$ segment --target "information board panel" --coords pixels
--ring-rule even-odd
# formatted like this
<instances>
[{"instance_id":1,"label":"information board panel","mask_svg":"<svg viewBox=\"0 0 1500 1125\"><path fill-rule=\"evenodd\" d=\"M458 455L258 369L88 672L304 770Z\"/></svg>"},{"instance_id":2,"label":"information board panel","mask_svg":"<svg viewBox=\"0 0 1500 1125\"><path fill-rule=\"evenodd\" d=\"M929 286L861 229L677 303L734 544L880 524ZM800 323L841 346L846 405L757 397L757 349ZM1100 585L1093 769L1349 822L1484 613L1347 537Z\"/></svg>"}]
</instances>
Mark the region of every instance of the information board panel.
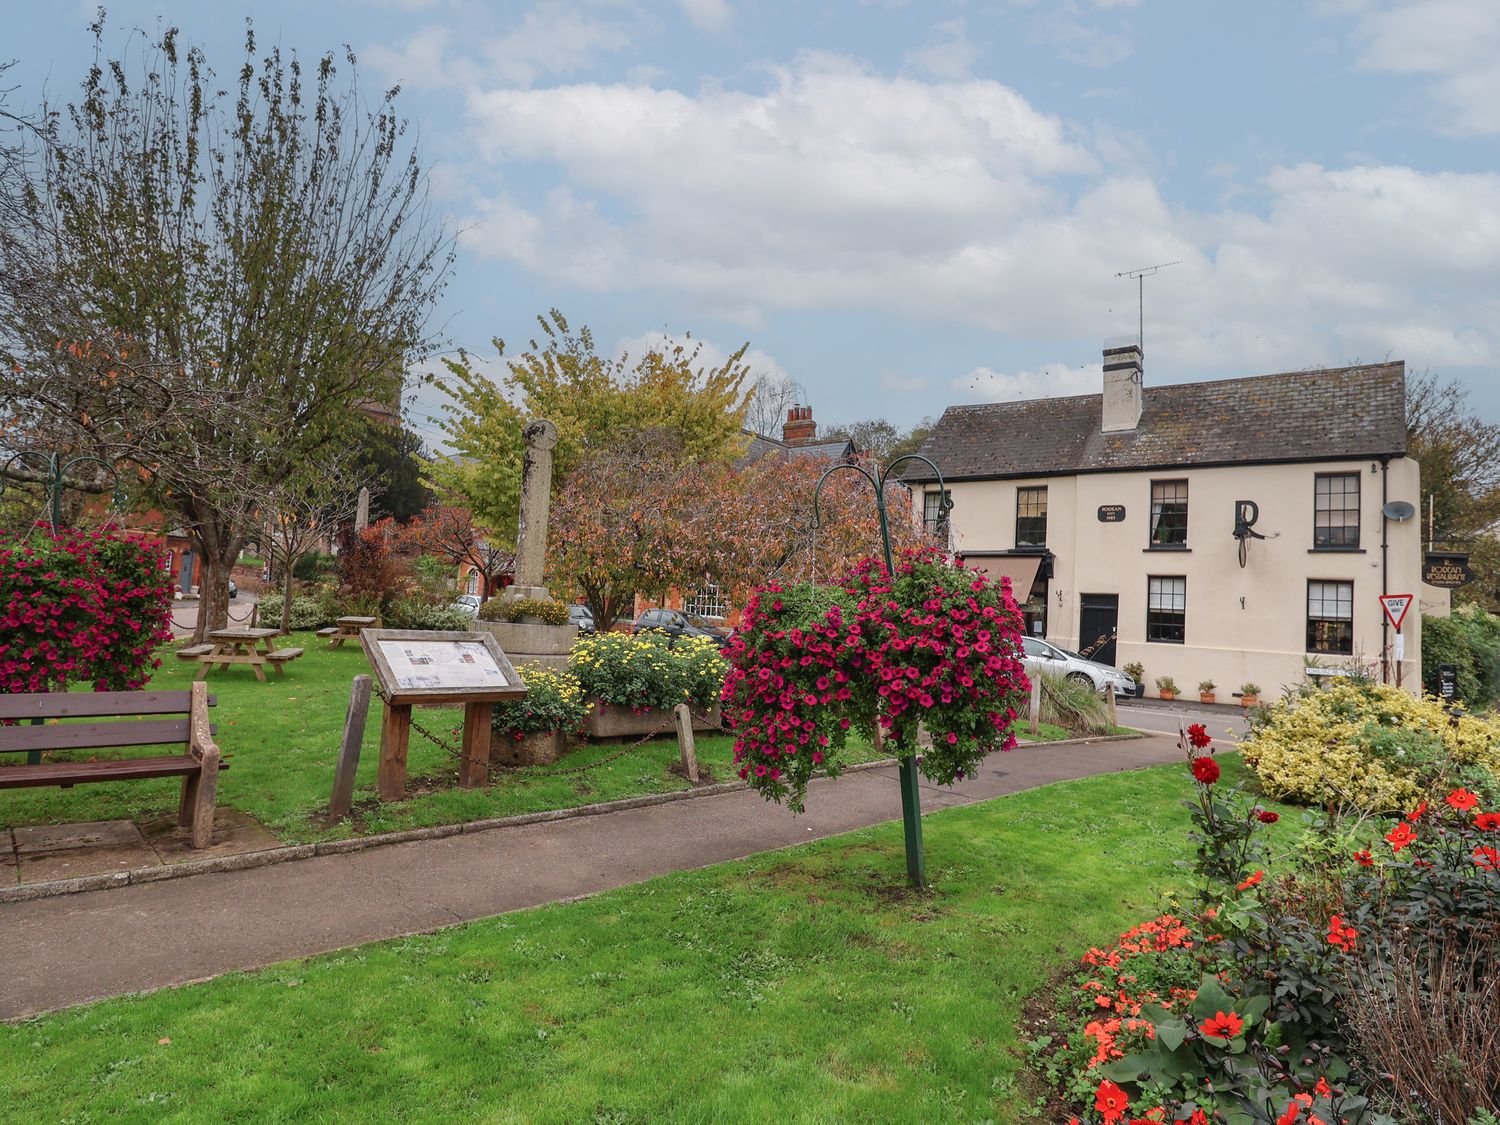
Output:
<instances>
[{"instance_id":1,"label":"information board panel","mask_svg":"<svg viewBox=\"0 0 1500 1125\"><path fill-rule=\"evenodd\" d=\"M370 661L387 703L408 704L474 702L493 702L525 696L525 686L492 634L485 632L462 632L395 630L365 630L360 634L361 645Z\"/></svg>"}]
</instances>

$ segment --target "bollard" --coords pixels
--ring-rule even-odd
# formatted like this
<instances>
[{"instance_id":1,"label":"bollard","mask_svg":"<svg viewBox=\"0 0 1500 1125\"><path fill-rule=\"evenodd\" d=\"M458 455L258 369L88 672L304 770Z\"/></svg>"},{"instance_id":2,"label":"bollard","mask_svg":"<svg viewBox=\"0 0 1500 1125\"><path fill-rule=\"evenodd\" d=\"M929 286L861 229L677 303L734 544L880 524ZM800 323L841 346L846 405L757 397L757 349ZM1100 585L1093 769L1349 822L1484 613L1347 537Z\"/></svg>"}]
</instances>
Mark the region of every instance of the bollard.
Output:
<instances>
[{"instance_id":1,"label":"bollard","mask_svg":"<svg viewBox=\"0 0 1500 1125\"><path fill-rule=\"evenodd\" d=\"M674 715L680 752L682 768L690 783L699 784L700 776L696 753L692 714L689 705L680 703L674 706Z\"/></svg>"},{"instance_id":2,"label":"bollard","mask_svg":"<svg viewBox=\"0 0 1500 1125\"><path fill-rule=\"evenodd\" d=\"M1041 713L1041 684L1040 675L1031 678L1031 691L1029 717L1030 730L1032 734L1038 733Z\"/></svg>"},{"instance_id":3,"label":"bollard","mask_svg":"<svg viewBox=\"0 0 1500 1125\"><path fill-rule=\"evenodd\" d=\"M356 675L353 681L342 741L336 767L329 813L331 819L336 820L348 815L352 806L352 796L372 689L372 678L367 675Z\"/></svg>"}]
</instances>

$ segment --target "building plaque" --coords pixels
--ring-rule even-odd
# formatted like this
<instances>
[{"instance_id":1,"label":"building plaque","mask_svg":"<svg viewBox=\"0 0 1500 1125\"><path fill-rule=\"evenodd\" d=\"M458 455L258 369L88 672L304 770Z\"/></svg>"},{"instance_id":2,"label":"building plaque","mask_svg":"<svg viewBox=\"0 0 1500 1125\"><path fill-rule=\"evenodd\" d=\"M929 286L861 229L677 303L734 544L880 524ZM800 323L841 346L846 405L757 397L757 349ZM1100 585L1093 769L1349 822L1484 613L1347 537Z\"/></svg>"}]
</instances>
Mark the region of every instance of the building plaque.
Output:
<instances>
[{"instance_id":1,"label":"building plaque","mask_svg":"<svg viewBox=\"0 0 1500 1125\"><path fill-rule=\"evenodd\" d=\"M1469 555L1461 553L1428 553L1425 558L1422 573L1422 582L1435 587L1451 589L1460 587L1473 580L1474 576L1469 566Z\"/></svg>"},{"instance_id":2,"label":"building plaque","mask_svg":"<svg viewBox=\"0 0 1500 1125\"><path fill-rule=\"evenodd\" d=\"M1100 523L1119 523L1124 522L1126 515L1126 507L1121 504L1107 504L1098 506L1097 517Z\"/></svg>"}]
</instances>

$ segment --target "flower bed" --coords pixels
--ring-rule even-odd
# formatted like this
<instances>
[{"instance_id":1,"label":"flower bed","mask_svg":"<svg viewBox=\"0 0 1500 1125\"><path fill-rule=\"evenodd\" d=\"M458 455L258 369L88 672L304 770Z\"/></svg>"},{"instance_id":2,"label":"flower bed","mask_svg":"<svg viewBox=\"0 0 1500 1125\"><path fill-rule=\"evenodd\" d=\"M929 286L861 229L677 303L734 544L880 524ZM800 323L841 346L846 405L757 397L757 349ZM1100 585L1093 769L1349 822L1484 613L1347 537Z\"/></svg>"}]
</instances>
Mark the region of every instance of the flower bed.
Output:
<instances>
[{"instance_id":1,"label":"flower bed","mask_svg":"<svg viewBox=\"0 0 1500 1125\"><path fill-rule=\"evenodd\" d=\"M69 682L91 682L96 690L131 690L143 686L159 663L153 649L170 639L171 575L163 569L160 551L141 539L108 527L91 532L37 527L24 539L0 533L0 693L63 691Z\"/></svg>"},{"instance_id":2,"label":"flower bed","mask_svg":"<svg viewBox=\"0 0 1500 1125\"><path fill-rule=\"evenodd\" d=\"M1473 1112L1500 1110L1500 1040L1488 1031L1500 1018L1500 814L1485 810L1481 795L1461 786L1384 824L1327 812L1314 819L1297 854L1271 862L1261 832L1280 818L1238 789L1227 789L1207 731L1195 724L1182 733L1194 798L1190 803L1197 846L1197 907L1190 915L1164 915L1129 932L1110 948L1091 950L1068 990L1056 1034L1034 1041L1033 1049L1066 1098L1081 1108L1072 1123L1154 1122L1193 1125L1392 1125L1399 1122L1470 1121Z\"/></svg>"},{"instance_id":3,"label":"flower bed","mask_svg":"<svg viewBox=\"0 0 1500 1125\"><path fill-rule=\"evenodd\" d=\"M631 634L603 633L578 639L574 647L569 666L585 695L615 707L637 712L652 708L668 711L678 703L687 703L697 710L707 711L716 705L723 687L727 665L713 640L702 637L672 638L660 633Z\"/></svg>"}]
</instances>

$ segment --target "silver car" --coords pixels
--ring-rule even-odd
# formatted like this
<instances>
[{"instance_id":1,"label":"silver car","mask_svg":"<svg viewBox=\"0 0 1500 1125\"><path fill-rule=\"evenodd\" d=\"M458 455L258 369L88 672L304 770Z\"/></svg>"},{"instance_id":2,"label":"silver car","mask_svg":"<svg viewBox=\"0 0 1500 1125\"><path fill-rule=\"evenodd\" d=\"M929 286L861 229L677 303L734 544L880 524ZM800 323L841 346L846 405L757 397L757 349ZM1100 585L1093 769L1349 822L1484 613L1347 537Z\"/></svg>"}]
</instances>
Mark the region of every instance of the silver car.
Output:
<instances>
[{"instance_id":1,"label":"silver car","mask_svg":"<svg viewBox=\"0 0 1500 1125\"><path fill-rule=\"evenodd\" d=\"M1040 638L1028 637L1023 639L1024 663L1029 672L1051 672L1075 681L1089 683L1101 694L1111 689L1117 697L1133 697L1135 684L1131 677L1111 666L1087 659L1079 655L1060 648Z\"/></svg>"},{"instance_id":2,"label":"silver car","mask_svg":"<svg viewBox=\"0 0 1500 1125\"><path fill-rule=\"evenodd\" d=\"M479 596L474 594L462 594L457 596L451 604L451 608L459 609L471 618L476 617L481 605L481 600Z\"/></svg>"}]
</instances>

